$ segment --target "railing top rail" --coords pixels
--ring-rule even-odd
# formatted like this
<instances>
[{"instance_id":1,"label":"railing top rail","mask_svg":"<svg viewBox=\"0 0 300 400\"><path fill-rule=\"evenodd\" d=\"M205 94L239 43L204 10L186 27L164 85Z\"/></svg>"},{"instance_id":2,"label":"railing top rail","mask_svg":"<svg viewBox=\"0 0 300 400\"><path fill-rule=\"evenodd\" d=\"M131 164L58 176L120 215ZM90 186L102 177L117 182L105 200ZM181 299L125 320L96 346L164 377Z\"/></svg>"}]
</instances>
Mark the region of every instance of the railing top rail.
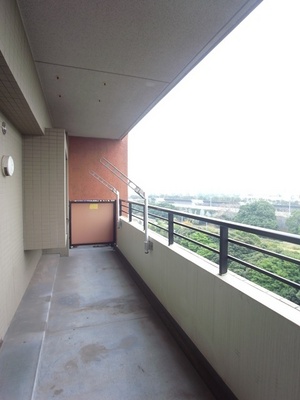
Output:
<instances>
[{"instance_id":1,"label":"railing top rail","mask_svg":"<svg viewBox=\"0 0 300 400\"><path fill-rule=\"evenodd\" d=\"M172 213L176 215L185 217L201 221L220 226L226 227L230 229L243 231L249 233L256 234L256 235L268 237L268 238L300 245L300 235L293 234L254 226L237 223L232 222L214 218L201 216L190 213L180 211L172 209L157 206L153 205L149 205L149 209L153 209L164 212L168 213ZM143 206L143 203L133 201L125 200L121 200L121 201Z\"/></svg>"},{"instance_id":2,"label":"railing top rail","mask_svg":"<svg viewBox=\"0 0 300 400\"><path fill-rule=\"evenodd\" d=\"M184 246L212 261L218 265L220 275L225 274L230 267L234 272L259 285L282 296L300 305L298 293L300 289L299 272L295 267L299 267L300 261L296 252L300 251L294 246L286 246L287 242L300 246L300 235L296 235L279 231L232 222L214 218L201 216L173 209L151 205L148 210L150 215L153 219L151 223L158 232L167 234L168 244L172 245L175 241ZM138 218L137 213L145 213L144 204L121 199L120 208L129 206L129 221L132 221L132 217ZM205 231L197 226L199 221L213 225L213 230L207 226ZM239 232L245 232L256 235L256 238L250 236L237 234ZM286 245L272 242L268 239L273 239ZM270 283L270 279L276 280L276 284ZM199 231L204 237L198 235ZM242 241L238 240L241 236Z\"/></svg>"}]
</instances>

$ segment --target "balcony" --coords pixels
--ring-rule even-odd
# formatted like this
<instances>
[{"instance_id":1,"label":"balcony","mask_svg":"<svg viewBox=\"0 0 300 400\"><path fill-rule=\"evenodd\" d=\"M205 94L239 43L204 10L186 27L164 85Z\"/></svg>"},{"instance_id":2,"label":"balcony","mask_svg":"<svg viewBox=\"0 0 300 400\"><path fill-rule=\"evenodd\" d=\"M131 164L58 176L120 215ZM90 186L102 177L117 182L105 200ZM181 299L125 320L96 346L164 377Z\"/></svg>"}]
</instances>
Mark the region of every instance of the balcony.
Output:
<instances>
[{"instance_id":1,"label":"balcony","mask_svg":"<svg viewBox=\"0 0 300 400\"><path fill-rule=\"evenodd\" d=\"M149 234L152 250L145 254L145 232L141 223L122 216L117 234L116 247L80 247L71 249L69 258L60 258L56 255L44 255L9 329L0 353L0 399L45 399L49 398L74 399L141 399L192 399L295 400L300 398L299 372L300 368L300 307L230 272L221 275L218 266L151 230Z\"/></svg>"},{"instance_id":2,"label":"balcony","mask_svg":"<svg viewBox=\"0 0 300 400\"><path fill-rule=\"evenodd\" d=\"M183 353L132 279L119 255L110 247L85 247L71 250L68 258L60 257L56 255L44 255L38 266L34 276L9 328L0 353L0 400L35 399L131 399L203 399L212 400L214 397Z\"/></svg>"},{"instance_id":3,"label":"balcony","mask_svg":"<svg viewBox=\"0 0 300 400\"><path fill-rule=\"evenodd\" d=\"M175 218L164 217L167 225L167 238L152 232L148 235L154 249L148 254L144 255L143 242L145 238L143 228L143 212L133 210L135 206L131 203L128 207L128 220L122 220L122 225L118 232L118 248L155 295L160 302L200 352L203 357L239 400L287 399L294 400L300 398L299 372L300 368L299 352L300 348L300 306L285 299L229 271L223 274L223 268L231 256L227 253L230 236L224 235L224 228L233 228L224 221L220 224L220 236L219 265L209 261L182 247L172 241L173 225ZM291 241L299 245L299 236L287 235L274 231L254 232L260 229L247 226L234 227L282 240ZM293 285L299 289L297 282L288 282ZM154 212L150 206L149 214ZM134 212L138 218L133 218ZM211 223L218 223L210 219Z\"/></svg>"}]
</instances>

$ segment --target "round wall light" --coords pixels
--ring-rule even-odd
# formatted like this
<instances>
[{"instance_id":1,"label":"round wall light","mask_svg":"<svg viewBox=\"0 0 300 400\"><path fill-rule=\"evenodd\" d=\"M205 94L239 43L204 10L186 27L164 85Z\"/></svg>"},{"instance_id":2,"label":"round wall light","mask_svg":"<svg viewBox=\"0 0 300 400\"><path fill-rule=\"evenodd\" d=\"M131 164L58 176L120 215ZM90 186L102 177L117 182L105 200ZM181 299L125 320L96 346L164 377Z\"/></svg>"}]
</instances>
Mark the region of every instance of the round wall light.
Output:
<instances>
[{"instance_id":1,"label":"round wall light","mask_svg":"<svg viewBox=\"0 0 300 400\"><path fill-rule=\"evenodd\" d=\"M1 163L3 175L6 176L12 176L14 172L14 161L12 157L10 156L3 156L2 159Z\"/></svg>"}]
</instances>

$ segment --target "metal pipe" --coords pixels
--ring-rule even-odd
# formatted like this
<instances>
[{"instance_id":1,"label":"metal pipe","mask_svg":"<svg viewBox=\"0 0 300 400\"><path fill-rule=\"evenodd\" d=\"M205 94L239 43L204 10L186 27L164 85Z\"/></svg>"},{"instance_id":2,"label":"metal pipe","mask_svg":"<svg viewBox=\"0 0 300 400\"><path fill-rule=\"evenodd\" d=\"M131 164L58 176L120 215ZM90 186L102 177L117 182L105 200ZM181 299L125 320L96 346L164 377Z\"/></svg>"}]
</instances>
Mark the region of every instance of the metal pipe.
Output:
<instances>
[{"instance_id":1,"label":"metal pipe","mask_svg":"<svg viewBox=\"0 0 300 400\"><path fill-rule=\"evenodd\" d=\"M145 239L144 245L145 247L145 253L148 254L150 249L149 245L148 228L148 198L145 194L144 203L144 221Z\"/></svg>"},{"instance_id":2,"label":"metal pipe","mask_svg":"<svg viewBox=\"0 0 300 400\"><path fill-rule=\"evenodd\" d=\"M117 222L117 226L118 230L120 227L120 200L119 191L117 191L116 196L117 197L116 202L116 206Z\"/></svg>"},{"instance_id":3,"label":"metal pipe","mask_svg":"<svg viewBox=\"0 0 300 400\"><path fill-rule=\"evenodd\" d=\"M98 174L94 171L93 170L89 171L90 174L91 175L101 183L104 185L116 195L116 213L117 217L116 220L117 224L117 228L121 227L120 226L120 222L119 201L119 191L114 187Z\"/></svg>"},{"instance_id":4,"label":"metal pipe","mask_svg":"<svg viewBox=\"0 0 300 400\"><path fill-rule=\"evenodd\" d=\"M103 165L122 181L129 187L135 191L140 197L144 199L144 222L145 240L144 244L145 252L147 255L152 248L149 240L148 233L148 198L143 190L131 180L122 172L106 159L103 156L100 160L100 163Z\"/></svg>"},{"instance_id":5,"label":"metal pipe","mask_svg":"<svg viewBox=\"0 0 300 400\"><path fill-rule=\"evenodd\" d=\"M145 192L122 172L116 167L106 159L103 156L100 160L101 165L102 164L108 169L116 176L126 184L132 189L139 195L144 199L145 197Z\"/></svg>"}]
</instances>

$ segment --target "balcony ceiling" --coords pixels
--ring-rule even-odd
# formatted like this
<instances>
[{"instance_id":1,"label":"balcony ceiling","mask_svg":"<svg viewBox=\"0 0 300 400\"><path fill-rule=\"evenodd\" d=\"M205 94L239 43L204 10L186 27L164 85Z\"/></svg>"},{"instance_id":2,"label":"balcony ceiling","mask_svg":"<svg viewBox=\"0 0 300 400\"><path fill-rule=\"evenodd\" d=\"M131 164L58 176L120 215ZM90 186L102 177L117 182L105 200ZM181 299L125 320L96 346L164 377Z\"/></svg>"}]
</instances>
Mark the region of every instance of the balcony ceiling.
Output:
<instances>
[{"instance_id":1,"label":"balcony ceiling","mask_svg":"<svg viewBox=\"0 0 300 400\"><path fill-rule=\"evenodd\" d=\"M70 135L115 139L123 138L194 66L244 18L245 18L261 0L226 0L222 1L192 0L187 1L177 0L160 1L156 0L71 0L47 1L25 0L17 0L52 121L53 127L66 129Z\"/></svg>"}]
</instances>

